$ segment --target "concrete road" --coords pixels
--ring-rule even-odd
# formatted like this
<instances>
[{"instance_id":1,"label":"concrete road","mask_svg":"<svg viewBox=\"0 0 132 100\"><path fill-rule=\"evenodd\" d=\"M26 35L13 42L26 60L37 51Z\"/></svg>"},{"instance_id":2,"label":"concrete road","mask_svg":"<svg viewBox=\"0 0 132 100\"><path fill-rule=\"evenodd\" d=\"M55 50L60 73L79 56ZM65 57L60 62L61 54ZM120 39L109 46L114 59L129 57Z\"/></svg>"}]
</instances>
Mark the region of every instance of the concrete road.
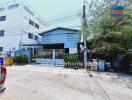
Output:
<instances>
[{"instance_id":1,"label":"concrete road","mask_svg":"<svg viewBox=\"0 0 132 100\"><path fill-rule=\"evenodd\" d=\"M8 74L5 86L6 86L6 91L2 94L0 94L0 100L132 100L132 76L128 76L124 74L120 74L118 73L114 74L110 73L103 73L91 72L91 78L89 75L85 70L75 70L59 68L55 68L51 67L51 68L43 66L28 65L26 66L13 66L8 68Z\"/></svg>"}]
</instances>

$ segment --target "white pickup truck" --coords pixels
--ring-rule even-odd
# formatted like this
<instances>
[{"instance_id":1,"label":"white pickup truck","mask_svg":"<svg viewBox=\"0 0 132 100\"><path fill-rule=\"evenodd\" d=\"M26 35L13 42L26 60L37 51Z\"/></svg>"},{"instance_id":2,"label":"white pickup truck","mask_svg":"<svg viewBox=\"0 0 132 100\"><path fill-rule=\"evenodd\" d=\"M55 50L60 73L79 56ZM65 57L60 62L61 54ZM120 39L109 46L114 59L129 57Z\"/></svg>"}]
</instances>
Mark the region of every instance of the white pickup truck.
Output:
<instances>
[{"instance_id":1,"label":"white pickup truck","mask_svg":"<svg viewBox=\"0 0 132 100\"><path fill-rule=\"evenodd\" d=\"M6 77L6 69L3 65L3 60L4 59L0 58L0 94L2 91L3 93L5 89L4 84Z\"/></svg>"}]
</instances>

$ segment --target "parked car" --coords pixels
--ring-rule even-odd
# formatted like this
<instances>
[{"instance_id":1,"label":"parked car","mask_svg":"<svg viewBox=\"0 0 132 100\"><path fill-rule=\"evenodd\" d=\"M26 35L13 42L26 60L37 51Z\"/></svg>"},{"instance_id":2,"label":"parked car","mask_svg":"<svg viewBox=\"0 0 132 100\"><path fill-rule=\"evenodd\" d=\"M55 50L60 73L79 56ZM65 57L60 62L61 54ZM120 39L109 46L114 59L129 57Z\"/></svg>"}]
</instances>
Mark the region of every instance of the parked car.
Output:
<instances>
[{"instance_id":1,"label":"parked car","mask_svg":"<svg viewBox=\"0 0 132 100\"><path fill-rule=\"evenodd\" d=\"M6 75L7 75L6 69L3 65L3 59L0 58L0 93L4 91L5 89L4 84L6 79Z\"/></svg>"}]
</instances>

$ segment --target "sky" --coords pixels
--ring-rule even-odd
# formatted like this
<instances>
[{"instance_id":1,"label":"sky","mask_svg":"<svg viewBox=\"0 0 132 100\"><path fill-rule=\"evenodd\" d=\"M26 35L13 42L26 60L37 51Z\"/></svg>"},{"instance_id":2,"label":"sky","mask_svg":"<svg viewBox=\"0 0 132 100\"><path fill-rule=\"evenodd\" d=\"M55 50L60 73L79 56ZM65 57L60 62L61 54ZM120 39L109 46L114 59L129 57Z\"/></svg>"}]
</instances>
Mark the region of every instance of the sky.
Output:
<instances>
[{"instance_id":1,"label":"sky","mask_svg":"<svg viewBox=\"0 0 132 100\"><path fill-rule=\"evenodd\" d=\"M75 12L73 11L80 10L81 13L81 11L83 3L83 0L25 0L33 9L34 7L34 9L43 19L47 21L52 20L58 17L54 17L56 16L60 17L61 16L67 16L72 14L73 13ZM59 27L57 26L64 27L69 27L73 28L71 27L75 28L73 27L78 28L74 26L80 26L81 24L81 17L77 19L72 18L74 19L73 20L61 23L59 22L53 23L49 23L52 25L48 27ZM0 3L7 1L10 1L8 0L0 0Z\"/></svg>"}]
</instances>

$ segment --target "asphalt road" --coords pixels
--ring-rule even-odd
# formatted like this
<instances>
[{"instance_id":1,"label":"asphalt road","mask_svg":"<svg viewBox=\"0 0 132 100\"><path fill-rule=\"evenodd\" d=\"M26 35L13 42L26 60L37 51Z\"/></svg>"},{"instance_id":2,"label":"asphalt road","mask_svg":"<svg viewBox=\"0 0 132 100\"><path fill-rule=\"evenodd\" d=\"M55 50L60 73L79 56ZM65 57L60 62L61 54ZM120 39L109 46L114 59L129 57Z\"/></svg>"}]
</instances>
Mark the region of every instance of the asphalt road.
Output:
<instances>
[{"instance_id":1,"label":"asphalt road","mask_svg":"<svg viewBox=\"0 0 132 100\"><path fill-rule=\"evenodd\" d=\"M90 72L93 76L90 77L83 69L82 71L78 70L74 71L74 70L58 68L59 69L52 68L48 68L37 66L13 66L9 68L7 68L8 72L8 74L7 79L5 84L6 90L4 93L0 94L0 100L132 100L132 77L122 74L101 73Z\"/></svg>"}]
</instances>

